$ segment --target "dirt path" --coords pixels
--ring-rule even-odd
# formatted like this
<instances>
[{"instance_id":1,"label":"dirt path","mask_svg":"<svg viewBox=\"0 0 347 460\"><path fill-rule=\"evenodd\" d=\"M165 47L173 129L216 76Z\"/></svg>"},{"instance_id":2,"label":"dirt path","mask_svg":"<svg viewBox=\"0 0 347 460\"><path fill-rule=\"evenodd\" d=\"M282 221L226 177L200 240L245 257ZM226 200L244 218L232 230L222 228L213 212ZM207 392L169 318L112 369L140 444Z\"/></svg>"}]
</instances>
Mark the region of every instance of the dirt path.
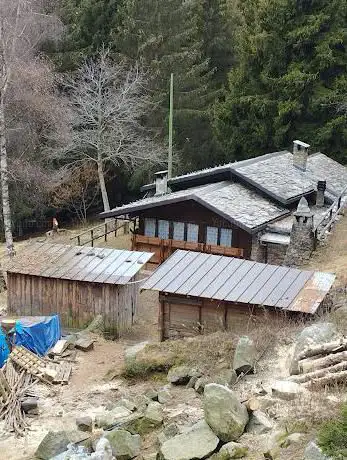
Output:
<instances>
[{"instance_id":1,"label":"dirt path","mask_svg":"<svg viewBox=\"0 0 347 460\"><path fill-rule=\"evenodd\" d=\"M321 246L320 245L313 255L308 265L310 269L332 272L336 273L337 277L337 284L346 286L347 282L347 215L340 217L332 232Z\"/></svg>"}]
</instances>

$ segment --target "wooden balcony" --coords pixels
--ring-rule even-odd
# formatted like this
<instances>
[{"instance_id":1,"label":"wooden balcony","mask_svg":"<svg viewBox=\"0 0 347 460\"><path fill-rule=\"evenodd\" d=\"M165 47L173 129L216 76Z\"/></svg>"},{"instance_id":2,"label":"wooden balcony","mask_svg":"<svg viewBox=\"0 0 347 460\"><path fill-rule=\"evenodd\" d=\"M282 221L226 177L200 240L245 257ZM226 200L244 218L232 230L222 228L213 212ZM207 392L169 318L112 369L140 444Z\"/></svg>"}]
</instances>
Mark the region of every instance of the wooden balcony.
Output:
<instances>
[{"instance_id":1,"label":"wooden balcony","mask_svg":"<svg viewBox=\"0 0 347 460\"><path fill-rule=\"evenodd\" d=\"M199 243L168 239L163 239L156 237L149 237L137 234L133 234L132 241L132 250L149 252L153 252L154 255L150 261L151 264L159 265L171 255L175 250L180 249L219 255L234 257L239 258L243 258L244 252L243 248L220 246L203 243Z\"/></svg>"}]
</instances>

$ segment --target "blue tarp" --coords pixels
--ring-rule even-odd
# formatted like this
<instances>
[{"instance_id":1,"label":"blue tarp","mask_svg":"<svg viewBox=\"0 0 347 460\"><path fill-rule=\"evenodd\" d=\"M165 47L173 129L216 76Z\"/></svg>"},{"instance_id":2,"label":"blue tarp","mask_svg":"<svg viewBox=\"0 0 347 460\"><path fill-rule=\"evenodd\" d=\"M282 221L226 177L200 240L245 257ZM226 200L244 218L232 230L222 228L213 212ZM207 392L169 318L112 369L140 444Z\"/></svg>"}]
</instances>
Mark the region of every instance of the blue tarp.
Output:
<instances>
[{"instance_id":1,"label":"blue tarp","mask_svg":"<svg viewBox=\"0 0 347 460\"><path fill-rule=\"evenodd\" d=\"M3 331L0 326L0 368L3 366L10 352L8 344L6 340L6 337Z\"/></svg>"},{"instance_id":2,"label":"blue tarp","mask_svg":"<svg viewBox=\"0 0 347 460\"><path fill-rule=\"evenodd\" d=\"M15 344L23 346L29 350L40 356L44 356L50 348L52 348L61 337L60 319L58 315L53 316L35 317L23 317L16 321L15 330Z\"/></svg>"}]
</instances>

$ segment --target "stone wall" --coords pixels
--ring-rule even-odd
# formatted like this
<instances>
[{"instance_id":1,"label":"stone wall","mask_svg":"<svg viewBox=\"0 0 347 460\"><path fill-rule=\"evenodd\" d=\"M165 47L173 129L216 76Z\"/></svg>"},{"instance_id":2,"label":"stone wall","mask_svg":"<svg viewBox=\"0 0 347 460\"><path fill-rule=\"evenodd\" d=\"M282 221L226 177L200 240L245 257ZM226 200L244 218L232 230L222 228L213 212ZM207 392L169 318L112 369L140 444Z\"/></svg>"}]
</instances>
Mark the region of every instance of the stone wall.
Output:
<instances>
[{"instance_id":1,"label":"stone wall","mask_svg":"<svg viewBox=\"0 0 347 460\"><path fill-rule=\"evenodd\" d=\"M265 262L265 246L261 245L259 240L260 234L256 234L252 236L251 249L250 260L252 260L258 262Z\"/></svg>"},{"instance_id":2,"label":"stone wall","mask_svg":"<svg viewBox=\"0 0 347 460\"><path fill-rule=\"evenodd\" d=\"M295 219L292 228L290 241L283 264L287 266L300 266L304 263L308 261L314 249L315 243L315 239L312 227L312 222L311 218L300 217Z\"/></svg>"},{"instance_id":3,"label":"stone wall","mask_svg":"<svg viewBox=\"0 0 347 460\"><path fill-rule=\"evenodd\" d=\"M267 256L266 261L268 264L281 265L283 264L286 254L288 246L286 245L270 243L267 243Z\"/></svg>"}]
</instances>

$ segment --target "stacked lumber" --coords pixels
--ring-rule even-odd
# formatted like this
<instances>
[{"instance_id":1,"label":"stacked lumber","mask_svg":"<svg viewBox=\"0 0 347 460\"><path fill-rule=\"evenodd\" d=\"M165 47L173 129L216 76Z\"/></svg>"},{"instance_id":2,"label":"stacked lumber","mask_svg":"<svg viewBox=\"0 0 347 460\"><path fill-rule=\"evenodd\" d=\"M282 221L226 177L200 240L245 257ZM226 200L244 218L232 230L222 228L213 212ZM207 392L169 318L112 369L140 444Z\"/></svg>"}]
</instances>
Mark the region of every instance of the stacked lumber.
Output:
<instances>
[{"instance_id":1,"label":"stacked lumber","mask_svg":"<svg viewBox=\"0 0 347 460\"><path fill-rule=\"evenodd\" d=\"M292 382L300 383L307 387L318 387L335 384L347 383L347 339L341 340L305 348L298 356L298 366L300 374L289 378Z\"/></svg>"}]
</instances>

